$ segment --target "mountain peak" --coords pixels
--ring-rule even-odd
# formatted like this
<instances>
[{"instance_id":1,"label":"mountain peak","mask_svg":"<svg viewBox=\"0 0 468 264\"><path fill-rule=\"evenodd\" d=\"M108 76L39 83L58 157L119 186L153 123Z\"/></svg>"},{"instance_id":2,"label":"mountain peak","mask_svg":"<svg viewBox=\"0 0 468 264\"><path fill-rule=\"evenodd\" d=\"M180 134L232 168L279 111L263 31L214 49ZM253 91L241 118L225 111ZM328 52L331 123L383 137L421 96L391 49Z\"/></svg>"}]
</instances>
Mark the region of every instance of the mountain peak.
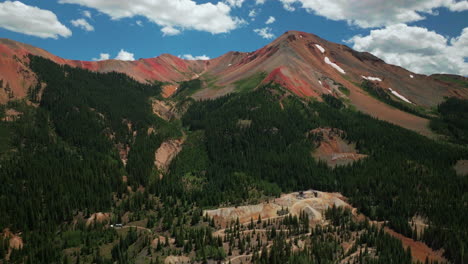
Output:
<instances>
[{"instance_id":1,"label":"mountain peak","mask_svg":"<svg viewBox=\"0 0 468 264\"><path fill-rule=\"evenodd\" d=\"M344 45L333 43L313 34L300 31L287 31L269 44L253 52L229 52L219 57L208 60L186 60L170 54L162 54L158 57L133 61L124 61L112 60L96 62L90 62L62 59L42 49L8 39L0 39L0 77L13 90L8 95L0 89L0 102L5 102L12 98L22 98L26 96L28 89L36 84L35 76L28 68L27 54L42 56L58 63L100 72L117 71L128 75L141 82L156 80L177 85L181 82L197 78L208 78L202 90L195 93L192 97L201 99L217 97L233 91L238 81L246 80L259 73L267 73L264 82L276 82L300 97L317 97L319 101L321 95L326 94L338 97L345 97L361 111L372 113L377 117L396 123L394 109L383 107L363 92L359 85L364 80L370 80L386 91L393 91L413 104L425 106L433 106L443 101L444 97L453 96L468 98L468 89L453 86L449 83L413 73L402 68L387 64L382 60L369 53L356 51ZM341 86L350 91L349 95L343 94Z\"/></svg>"}]
</instances>

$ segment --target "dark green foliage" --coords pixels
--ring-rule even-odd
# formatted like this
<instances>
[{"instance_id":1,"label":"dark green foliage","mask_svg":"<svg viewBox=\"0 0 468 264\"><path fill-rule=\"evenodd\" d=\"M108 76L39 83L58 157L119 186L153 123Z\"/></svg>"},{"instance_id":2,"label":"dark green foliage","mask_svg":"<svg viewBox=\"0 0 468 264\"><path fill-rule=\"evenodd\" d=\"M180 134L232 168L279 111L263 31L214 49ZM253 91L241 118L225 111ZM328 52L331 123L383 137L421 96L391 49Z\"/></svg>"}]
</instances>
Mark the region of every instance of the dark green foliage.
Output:
<instances>
[{"instance_id":1,"label":"dark green foliage","mask_svg":"<svg viewBox=\"0 0 468 264\"><path fill-rule=\"evenodd\" d=\"M4 105L0 105L0 119L3 119L5 116L6 106Z\"/></svg>"},{"instance_id":2,"label":"dark green foliage","mask_svg":"<svg viewBox=\"0 0 468 264\"><path fill-rule=\"evenodd\" d=\"M351 95L350 94L350 90L344 86L340 84L339 83L338 89L347 96Z\"/></svg>"},{"instance_id":3,"label":"dark green foliage","mask_svg":"<svg viewBox=\"0 0 468 264\"><path fill-rule=\"evenodd\" d=\"M181 82L175 94L175 97L183 99L193 94L197 91L201 89L202 85L202 83L200 79L193 79L193 80Z\"/></svg>"},{"instance_id":4,"label":"dark green foliage","mask_svg":"<svg viewBox=\"0 0 468 264\"><path fill-rule=\"evenodd\" d=\"M127 235L123 239L122 236L119 240L119 243L114 246L111 251L112 259L118 263L124 264L125 263L129 263L128 248L137 241L138 237L137 231L136 228L130 228L130 230Z\"/></svg>"},{"instance_id":5,"label":"dark green foliage","mask_svg":"<svg viewBox=\"0 0 468 264\"><path fill-rule=\"evenodd\" d=\"M441 134L449 136L452 140L457 143L468 144L468 100L464 100L453 97L448 99L444 102L438 106L438 111L440 115L440 118L431 120L431 128L435 131Z\"/></svg>"},{"instance_id":6,"label":"dark green foliage","mask_svg":"<svg viewBox=\"0 0 468 264\"><path fill-rule=\"evenodd\" d=\"M11 133L11 129L8 124L5 123L0 121L0 160L4 153L11 149L11 140L10 140L12 136Z\"/></svg>"},{"instance_id":7,"label":"dark green foliage","mask_svg":"<svg viewBox=\"0 0 468 264\"><path fill-rule=\"evenodd\" d=\"M453 75L432 75L433 78L441 81L458 85L461 87L466 88L468 88L468 81L466 77Z\"/></svg>"},{"instance_id":8,"label":"dark green foliage","mask_svg":"<svg viewBox=\"0 0 468 264\"><path fill-rule=\"evenodd\" d=\"M213 205L227 201L234 203L239 203L250 198L259 198L262 194L277 195L281 192L277 184L287 186L284 190L290 190L321 180L314 177L314 173L308 164L314 163L310 156L312 145L303 135L313 127L306 120L306 112L303 104L293 100L284 102L285 110L281 110L280 106L270 94L264 90L260 90L247 94L232 95L213 101L198 102L193 104L183 118L184 126L189 126L192 131L203 130L205 136L198 136L196 145L198 149L184 149L174 162L169 176L162 183L174 185L169 190L177 190L182 197L190 195L179 183L189 173L201 179L206 179L206 183L198 193L192 193L202 205ZM200 161L209 160L194 168L186 164L194 164L190 161L201 157ZM251 125L247 128L239 124L239 120L250 120ZM185 155L185 151L193 151L192 155ZM210 190L220 190L215 193Z\"/></svg>"},{"instance_id":9,"label":"dark green foliage","mask_svg":"<svg viewBox=\"0 0 468 264\"><path fill-rule=\"evenodd\" d=\"M0 260L3 259L6 255L8 251L8 244L9 242L7 238L3 237L4 236L0 237Z\"/></svg>"},{"instance_id":10,"label":"dark green foliage","mask_svg":"<svg viewBox=\"0 0 468 264\"><path fill-rule=\"evenodd\" d=\"M31 102L38 103L39 103L39 95L41 88L41 84L39 81L36 86L31 86L28 90L28 98L29 98Z\"/></svg>"},{"instance_id":11,"label":"dark green foliage","mask_svg":"<svg viewBox=\"0 0 468 264\"><path fill-rule=\"evenodd\" d=\"M160 146L162 142L162 138L158 135L153 134L149 135L145 134L143 131L137 135L134 143L133 148L128 157L127 170L130 177L130 183L138 187L137 185L147 186L147 185L154 170L153 166L154 162L154 153L156 149Z\"/></svg>"},{"instance_id":12,"label":"dark green foliage","mask_svg":"<svg viewBox=\"0 0 468 264\"><path fill-rule=\"evenodd\" d=\"M395 100L389 95L391 94L387 92L382 88L374 83L367 80L365 80L361 83L361 87L366 91L372 96L381 101L389 105L406 112L425 118L428 118L428 116L420 111L409 104L405 102L399 101L400 99Z\"/></svg>"},{"instance_id":13,"label":"dark green foliage","mask_svg":"<svg viewBox=\"0 0 468 264\"><path fill-rule=\"evenodd\" d=\"M265 72L258 72L254 74L253 75L246 78L238 81L233 84L237 87L236 91L241 92L248 92L253 90L259 86L263 80L267 77L267 73Z\"/></svg>"},{"instance_id":14,"label":"dark green foliage","mask_svg":"<svg viewBox=\"0 0 468 264\"><path fill-rule=\"evenodd\" d=\"M327 94L323 94L322 97L325 102L326 103L332 107L337 109L341 109L345 107L344 103L342 101L335 97L331 95Z\"/></svg>"}]
</instances>

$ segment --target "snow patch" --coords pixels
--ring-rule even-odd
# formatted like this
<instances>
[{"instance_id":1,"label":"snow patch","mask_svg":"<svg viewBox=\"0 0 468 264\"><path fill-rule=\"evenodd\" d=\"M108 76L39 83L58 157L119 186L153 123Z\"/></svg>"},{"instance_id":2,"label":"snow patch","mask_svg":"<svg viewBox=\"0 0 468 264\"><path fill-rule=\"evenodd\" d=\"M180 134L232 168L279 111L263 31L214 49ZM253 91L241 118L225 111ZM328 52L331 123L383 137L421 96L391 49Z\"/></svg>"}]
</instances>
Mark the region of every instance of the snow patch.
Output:
<instances>
[{"instance_id":1,"label":"snow patch","mask_svg":"<svg viewBox=\"0 0 468 264\"><path fill-rule=\"evenodd\" d=\"M321 84L319 85L323 85L321 81L317 81Z\"/></svg>"},{"instance_id":2,"label":"snow patch","mask_svg":"<svg viewBox=\"0 0 468 264\"><path fill-rule=\"evenodd\" d=\"M412 104L412 102L408 100L408 99L401 95L397 92L392 89L393 88L388 88L391 92L394 95L400 99L408 103Z\"/></svg>"},{"instance_id":3,"label":"snow patch","mask_svg":"<svg viewBox=\"0 0 468 264\"><path fill-rule=\"evenodd\" d=\"M362 78L370 81L377 81L381 82L383 80L377 77L375 77L367 76L369 77L363 76L361 76Z\"/></svg>"},{"instance_id":4,"label":"snow patch","mask_svg":"<svg viewBox=\"0 0 468 264\"><path fill-rule=\"evenodd\" d=\"M315 44L315 46L322 52L320 53L325 53L325 49L320 45L319 44Z\"/></svg>"},{"instance_id":5,"label":"snow patch","mask_svg":"<svg viewBox=\"0 0 468 264\"><path fill-rule=\"evenodd\" d=\"M330 61L331 60L327 57L325 57L324 60L326 64L328 64L334 68L338 71L343 74L347 74L346 73L341 67L334 63Z\"/></svg>"},{"instance_id":6,"label":"snow patch","mask_svg":"<svg viewBox=\"0 0 468 264\"><path fill-rule=\"evenodd\" d=\"M411 77L409 78L414 78L414 76L412 75L408 75Z\"/></svg>"}]
</instances>

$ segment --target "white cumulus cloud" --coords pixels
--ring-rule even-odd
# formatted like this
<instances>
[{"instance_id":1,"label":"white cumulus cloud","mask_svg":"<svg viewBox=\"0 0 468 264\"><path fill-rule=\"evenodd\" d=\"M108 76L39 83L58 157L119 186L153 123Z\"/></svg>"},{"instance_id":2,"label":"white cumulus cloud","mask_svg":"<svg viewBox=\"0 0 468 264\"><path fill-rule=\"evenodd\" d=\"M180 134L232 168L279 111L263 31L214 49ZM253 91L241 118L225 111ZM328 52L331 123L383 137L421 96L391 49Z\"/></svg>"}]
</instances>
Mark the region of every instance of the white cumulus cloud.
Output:
<instances>
[{"instance_id":1,"label":"white cumulus cloud","mask_svg":"<svg viewBox=\"0 0 468 264\"><path fill-rule=\"evenodd\" d=\"M110 54L106 53L100 53L100 54L99 58L94 58L91 60L96 61L109 60L110 58Z\"/></svg>"},{"instance_id":2,"label":"white cumulus cloud","mask_svg":"<svg viewBox=\"0 0 468 264\"><path fill-rule=\"evenodd\" d=\"M279 0L283 5L285 9L292 11L298 6L305 9L309 12L325 17L332 20L342 20L346 21L350 24L364 28L377 27L401 23L408 23L425 19L424 15L437 15L436 8L447 8L452 11L463 11L468 10L468 1L464 0L460 1L452 0L410 0L400 1L378 0L336 0L332 1L314 0Z\"/></svg>"},{"instance_id":3,"label":"white cumulus cloud","mask_svg":"<svg viewBox=\"0 0 468 264\"><path fill-rule=\"evenodd\" d=\"M269 27L265 27L265 28L254 29L253 31L263 38L266 39L271 39L275 37L275 36L271 31L273 30Z\"/></svg>"},{"instance_id":4,"label":"white cumulus cloud","mask_svg":"<svg viewBox=\"0 0 468 264\"><path fill-rule=\"evenodd\" d=\"M129 61L133 61L135 60L134 55L135 54L126 51L122 49L121 49L116 58L114 59L118 60Z\"/></svg>"},{"instance_id":5,"label":"white cumulus cloud","mask_svg":"<svg viewBox=\"0 0 468 264\"><path fill-rule=\"evenodd\" d=\"M60 36L65 37L70 37L72 34L71 30L61 23L60 22L54 13L48 10L41 9L37 7L26 5L19 1L6 1L1 3L0 4L0 27L4 28L8 30L29 35L36 36L42 38L52 38L56 39Z\"/></svg>"},{"instance_id":6,"label":"white cumulus cloud","mask_svg":"<svg viewBox=\"0 0 468 264\"><path fill-rule=\"evenodd\" d=\"M213 34L226 33L238 28L244 21L236 17L230 16L231 7L223 1L216 4L210 2L199 4L193 0L151 0L134 0L130 1L126 0L59 0L60 3L76 4L95 9L110 16L114 20L139 16L145 17L150 21L162 27L163 34L170 35L185 30L193 30L209 32Z\"/></svg>"},{"instance_id":7,"label":"white cumulus cloud","mask_svg":"<svg viewBox=\"0 0 468 264\"><path fill-rule=\"evenodd\" d=\"M92 15L90 11L86 10L84 11L82 11L83 16L84 16L90 19L92 18Z\"/></svg>"},{"instance_id":8,"label":"white cumulus cloud","mask_svg":"<svg viewBox=\"0 0 468 264\"><path fill-rule=\"evenodd\" d=\"M205 55L198 56L194 56L190 54L185 54L181 56L178 57L180 57L187 60L208 60L211 58Z\"/></svg>"},{"instance_id":9,"label":"white cumulus cloud","mask_svg":"<svg viewBox=\"0 0 468 264\"><path fill-rule=\"evenodd\" d=\"M71 22L73 26L78 27L86 31L94 31L94 27L87 22L86 20L81 18L81 19L72 20L69 22Z\"/></svg>"},{"instance_id":10,"label":"white cumulus cloud","mask_svg":"<svg viewBox=\"0 0 468 264\"><path fill-rule=\"evenodd\" d=\"M265 24L269 25L267 24L271 24L275 22L276 21L275 17L271 16L270 16L265 23Z\"/></svg>"},{"instance_id":11,"label":"white cumulus cloud","mask_svg":"<svg viewBox=\"0 0 468 264\"><path fill-rule=\"evenodd\" d=\"M468 56L468 27L464 29L458 37L449 39L433 31L420 27L403 24L397 24L380 29L372 30L368 36L355 36L347 42L353 44L353 48L359 51L368 51L383 59L388 63L398 65L417 73L427 74L440 73L450 73L468 76L468 64L465 60Z\"/></svg>"},{"instance_id":12,"label":"white cumulus cloud","mask_svg":"<svg viewBox=\"0 0 468 264\"><path fill-rule=\"evenodd\" d=\"M178 35L182 32L181 31L177 29L170 26L166 26L161 29L161 32L163 32L163 36L173 36Z\"/></svg>"},{"instance_id":13,"label":"white cumulus cloud","mask_svg":"<svg viewBox=\"0 0 468 264\"><path fill-rule=\"evenodd\" d=\"M244 1L245 0L225 0L226 3L232 7L241 7Z\"/></svg>"}]
</instances>

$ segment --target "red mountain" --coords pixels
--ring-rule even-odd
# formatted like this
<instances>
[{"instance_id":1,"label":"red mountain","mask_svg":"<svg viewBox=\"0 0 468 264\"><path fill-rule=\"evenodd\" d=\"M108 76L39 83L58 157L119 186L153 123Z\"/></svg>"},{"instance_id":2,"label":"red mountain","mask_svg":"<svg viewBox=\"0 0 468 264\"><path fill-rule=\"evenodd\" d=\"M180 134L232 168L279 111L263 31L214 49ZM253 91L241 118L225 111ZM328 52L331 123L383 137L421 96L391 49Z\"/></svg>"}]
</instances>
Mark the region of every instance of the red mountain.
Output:
<instances>
[{"instance_id":1,"label":"red mountain","mask_svg":"<svg viewBox=\"0 0 468 264\"><path fill-rule=\"evenodd\" d=\"M210 84L193 95L194 98L211 98L223 95L236 90L235 82L252 76L259 72L268 73L264 82L272 81L278 83L301 97L317 97L320 101L320 95L325 94L347 98L357 109L379 118L425 134L430 134L427 124L428 120L401 111L375 99L362 90L358 85L366 78L392 93L395 100L400 100L424 107L435 106L449 96L468 98L468 89L446 81L440 75L430 76L416 74L397 66L388 64L369 53L355 51L346 46L330 42L311 34L295 31L288 31L267 46L250 53L230 52L217 58L205 61L190 61L166 54L153 58L130 61L109 60L93 62L69 60L58 57L36 47L6 39L0 39L0 76L4 87L8 84L8 89L0 89L0 103L4 103L11 98L24 98L30 86L37 84L35 76L28 67L27 54L39 55L50 59L58 63L100 72L116 71L124 73L142 82L157 80L173 84L165 87L165 96L171 96L180 81L199 78ZM341 84L350 91L349 95L344 94L339 88ZM457 76L465 81L466 78Z\"/></svg>"}]
</instances>

